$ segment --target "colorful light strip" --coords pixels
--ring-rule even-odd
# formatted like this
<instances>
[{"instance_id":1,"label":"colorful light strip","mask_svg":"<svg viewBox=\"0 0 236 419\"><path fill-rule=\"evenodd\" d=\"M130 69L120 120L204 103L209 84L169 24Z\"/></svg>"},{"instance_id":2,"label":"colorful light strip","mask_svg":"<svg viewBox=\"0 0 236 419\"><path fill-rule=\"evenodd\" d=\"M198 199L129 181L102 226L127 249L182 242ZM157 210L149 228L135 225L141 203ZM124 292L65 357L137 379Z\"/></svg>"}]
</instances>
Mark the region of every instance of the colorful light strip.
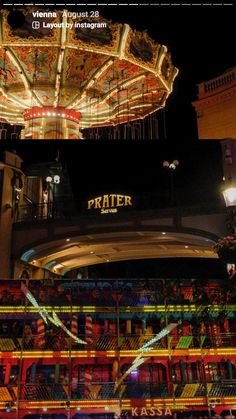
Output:
<instances>
[{"instance_id":1,"label":"colorful light strip","mask_svg":"<svg viewBox=\"0 0 236 419\"><path fill-rule=\"evenodd\" d=\"M23 351L22 353L19 351L5 351L0 352L0 357L17 359L22 358L26 359L37 358L67 358L71 355L71 358L88 358L101 356L105 356L109 358L113 358L117 356L117 351L113 350L95 351L97 350L91 351L82 351L80 350L68 352L69 351L37 351L32 350L28 351ZM227 348L219 351L218 349L208 349L200 350L202 349L194 350L190 349L176 350L177 349L170 350L166 349L156 350L151 350L147 352L145 356L150 357L159 357L164 358L170 356L174 357L187 356L194 356L198 357L207 356L223 356L236 355L236 348ZM120 357L132 357L137 356L138 350L128 350L124 351L120 351Z\"/></svg>"},{"instance_id":2,"label":"colorful light strip","mask_svg":"<svg viewBox=\"0 0 236 419\"><path fill-rule=\"evenodd\" d=\"M80 112L76 111L72 109L67 109L59 106L59 107L48 106L42 107L39 106L35 106L26 110L24 113L24 117L25 121L26 121L39 118L57 118L71 120L78 123L81 115Z\"/></svg>"},{"instance_id":3,"label":"colorful light strip","mask_svg":"<svg viewBox=\"0 0 236 419\"><path fill-rule=\"evenodd\" d=\"M206 397L194 397L192 398L179 398L175 399L171 398L162 399L164 398L156 399L142 399L142 406L151 407L160 407L165 408L166 406L175 409L187 408L187 406L206 406ZM70 408L76 408L78 407L86 409L93 408L106 408L107 405L111 409L116 409L120 403L119 399L112 399L96 400L92 400L70 401ZM19 408L28 408L35 409L45 407L45 403L48 408L54 409L57 408L63 408L62 404L66 400L48 401L20 401ZM236 405L236 397L217 397L218 401L216 403L214 398L214 404L221 405ZM128 409L135 405L135 399L123 399L121 402L121 409L128 408ZM5 407L5 402L0 402L0 409ZM138 399L138 400L140 404L140 399Z\"/></svg>"},{"instance_id":4,"label":"colorful light strip","mask_svg":"<svg viewBox=\"0 0 236 419\"><path fill-rule=\"evenodd\" d=\"M185 306L178 305L174 306L174 305L168 306L161 305L159 306L135 306L131 307L119 306L120 313L177 313L175 312L182 313L180 312L191 313L198 312L199 306L193 305ZM53 308L53 311L63 313L75 313L83 312L88 313L95 312L115 312L115 306L106 307L98 306L100 307L92 306L67 306L44 306L45 309L51 311ZM25 306L0 306L0 313L25 313ZM236 305L224 306L215 305L209 307L209 311L213 313L224 311L236 311ZM36 307L27 307L27 312L33 313L37 312ZM201 306L204 310L208 306Z\"/></svg>"}]
</instances>

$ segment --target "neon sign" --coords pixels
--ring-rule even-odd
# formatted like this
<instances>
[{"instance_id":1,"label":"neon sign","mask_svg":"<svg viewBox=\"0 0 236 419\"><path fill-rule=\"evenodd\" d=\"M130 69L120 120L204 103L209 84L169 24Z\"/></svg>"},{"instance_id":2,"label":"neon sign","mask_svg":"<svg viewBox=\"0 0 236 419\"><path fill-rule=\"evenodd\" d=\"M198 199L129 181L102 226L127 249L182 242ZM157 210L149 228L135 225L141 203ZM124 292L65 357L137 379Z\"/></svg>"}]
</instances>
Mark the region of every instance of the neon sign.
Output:
<instances>
[{"instance_id":1,"label":"neon sign","mask_svg":"<svg viewBox=\"0 0 236 419\"><path fill-rule=\"evenodd\" d=\"M146 417L153 416L171 416L172 414L172 412L170 408L169 407L161 408L160 407L156 408L155 407L149 408L144 407L140 408L136 407L133 407L131 411L131 414L133 417L138 416L142 416Z\"/></svg>"},{"instance_id":2,"label":"neon sign","mask_svg":"<svg viewBox=\"0 0 236 419\"><path fill-rule=\"evenodd\" d=\"M95 210L99 209L101 213L102 214L113 213L117 213L119 208L122 207L130 207L133 205L132 202L132 197L128 195L112 194L108 194L110 195L103 195L92 199L88 201L88 204L87 209L90 210Z\"/></svg>"}]
</instances>

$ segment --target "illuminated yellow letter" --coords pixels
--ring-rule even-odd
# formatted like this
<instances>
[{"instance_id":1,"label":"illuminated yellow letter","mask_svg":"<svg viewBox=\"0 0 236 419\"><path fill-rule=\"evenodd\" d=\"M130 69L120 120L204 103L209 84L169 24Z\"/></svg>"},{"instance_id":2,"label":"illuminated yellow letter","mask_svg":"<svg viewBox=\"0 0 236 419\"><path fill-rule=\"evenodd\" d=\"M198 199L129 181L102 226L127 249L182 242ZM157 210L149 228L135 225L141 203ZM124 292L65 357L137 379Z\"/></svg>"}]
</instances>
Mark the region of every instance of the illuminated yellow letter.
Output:
<instances>
[{"instance_id":1,"label":"illuminated yellow letter","mask_svg":"<svg viewBox=\"0 0 236 419\"><path fill-rule=\"evenodd\" d=\"M123 195L117 195L117 206L123 206Z\"/></svg>"},{"instance_id":2,"label":"illuminated yellow letter","mask_svg":"<svg viewBox=\"0 0 236 419\"><path fill-rule=\"evenodd\" d=\"M149 412L149 416L155 416L155 409L153 408L151 408Z\"/></svg>"},{"instance_id":3,"label":"illuminated yellow letter","mask_svg":"<svg viewBox=\"0 0 236 419\"><path fill-rule=\"evenodd\" d=\"M104 195L103 198L103 202L102 207L107 208L109 208L109 196L108 195Z\"/></svg>"},{"instance_id":4,"label":"illuminated yellow letter","mask_svg":"<svg viewBox=\"0 0 236 419\"><path fill-rule=\"evenodd\" d=\"M91 209L92 205L94 204L94 200L89 200L88 203L88 209Z\"/></svg>"},{"instance_id":5,"label":"illuminated yellow letter","mask_svg":"<svg viewBox=\"0 0 236 419\"><path fill-rule=\"evenodd\" d=\"M95 208L98 209L96 208L101 208L101 203L100 205L102 198L100 197L96 198L95 198L94 202L95 200Z\"/></svg>"},{"instance_id":6,"label":"illuminated yellow letter","mask_svg":"<svg viewBox=\"0 0 236 419\"><path fill-rule=\"evenodd\" d=\"M170 415L172 415L172 412L170 408L168 407L166 407L165 410L165 416Z\"/></svg>"},{"instance_id":7,"label":"illuminated yellow letter","mask_svg":"<svg viewBox=\"0 0 236 419\"><path fill-rule=\"evenodd\" d=\"M127 196L123 197L125 198L125 206L132 206L131 197L132 196Z\"/></svg>"},{"instance_id":8,"label":"illuminated yellow letter","mask_svg":"<svg viewBox=\"0 0 236 419\"><path fill-rule=\"evenodd\" d=\"M137 406L136 408L132 408L132 416L138 416Z\"/></svg>"},{"instance_id":9,"label":"illuminated yellow letter","mask_svg":"<svg viewBox=\"0 0 236 419\"><path fill-rule=\"evenodd\" d=\"M111 198L111 205L109 206L114 207L115 206L114 199L116 196L115 194L112 194L108 196Z\"/></svg>"},{"instance_id":10,"label":"illuminated yellow letter","mask_svg":"<svg viewBox=\"0 0 236 419\"><path fill-rule=\"evenodd\" d=\"M143 407L141 410L140 416L148 416L147 411L147 409Z\"/></svg>"}]
</instances>

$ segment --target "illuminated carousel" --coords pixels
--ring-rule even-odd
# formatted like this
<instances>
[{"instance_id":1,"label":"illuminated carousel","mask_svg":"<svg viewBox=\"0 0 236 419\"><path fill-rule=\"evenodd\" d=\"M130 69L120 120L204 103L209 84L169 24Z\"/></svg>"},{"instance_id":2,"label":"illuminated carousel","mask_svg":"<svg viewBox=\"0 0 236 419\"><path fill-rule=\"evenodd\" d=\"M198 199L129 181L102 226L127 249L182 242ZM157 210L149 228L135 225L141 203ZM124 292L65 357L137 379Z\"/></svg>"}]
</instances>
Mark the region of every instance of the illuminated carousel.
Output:
<instances>
[{"instance_id":1,"label":"illuminated carousel","mask_svg":"<svg viewBox=\"0 0 236 419\"><path fill-rule=\"evenodd\" d=\"M25 126L20 135L22 139L83 139L82 129L88 128L116 126L138 120L142 120L164 106L173 87L173 83L178 71L172 64L171 57L166 47L153 41L146 33L133 30L126 24L113 24L99 16L77 17L71 12L60 10L48 13L45 18L45 11L35 15L37 10L30 8L20 10L24 15L24 23L19 29L12 28L8 23L9 10L0 11L0 122ZM40 27L34 30L32 26L34 21L39 22Z\"/></svg>"}]
</instances>

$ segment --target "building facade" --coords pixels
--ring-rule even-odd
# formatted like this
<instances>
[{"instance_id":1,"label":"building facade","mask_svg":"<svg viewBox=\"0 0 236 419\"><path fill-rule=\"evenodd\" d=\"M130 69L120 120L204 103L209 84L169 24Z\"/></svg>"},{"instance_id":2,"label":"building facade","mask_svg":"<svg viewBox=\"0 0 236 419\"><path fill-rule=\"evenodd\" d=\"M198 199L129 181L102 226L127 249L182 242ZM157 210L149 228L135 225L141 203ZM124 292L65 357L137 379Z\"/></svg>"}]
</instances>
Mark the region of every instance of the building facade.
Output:
<instances>
[{"instance_id":1,"label":"building facade","mask_svg":"<svg viewBox=\"0 0 236 419\"><path fill-rule=\"evenodd\" d=\"M198 100L194 101L193 104L197 115L198 131L198 135L199 139L213 140L236 139L236 122L235 118L236 110L236 68L234 67L214 79L198 84Z\"/></svg>"},{"instance_id":2,"label":"building facade","mask_svg":"<svg viewBox=\"0 0 236 419\"><path fill-rule=\"evenodd\" d=\"M5 248L1 239L0 322L0 417L12 419L108 419L140 417L169 417L175 419L234 417L236 401L236 339L236 289L233 279L200 280L186 277L181 278L105 279L66 279L65 264L72 270L73 262L82 267L102 262L108 253L112 261L153 257L195 257L197 267L199 257L214 258L212 246L225 229L222 214L179 213L165 213L159 216L142 215L125 215L113 220L94 216L80 219L78 232L78 223L57 216L62 213L55 204L56 195L62 196L59 189L60 165L56 163L42 170L36 167L25 175L21 169L21 159L14 153L5 153L1 167L1 237L6 236ZM28 252L34 242L34 256Z\"/></svg>"},{"instance_id":3,"label":"building facade","mask_svg":"<svg viewBox=\"0 0 236 419\"><path fill-rule=\"evenodd\" d=\"M86 418L147 417L195 418L200 417L234 417L236 398L236 371L235 334L236 288L234 284L226 284L216 280L203 282L192 278L162 280L164 279L147 279L140 280L121 279L117 280L63 281L1 281L0 324L1 363L0 368L0 413L2 418L25 418L29 419L70 418L82 419ZM137 359L141 352L143 359L138 365ZM47 317L47 322L43 322L43 316ZM57 315L57 324L53 319Z\"/></svg>"}]
</instances>

